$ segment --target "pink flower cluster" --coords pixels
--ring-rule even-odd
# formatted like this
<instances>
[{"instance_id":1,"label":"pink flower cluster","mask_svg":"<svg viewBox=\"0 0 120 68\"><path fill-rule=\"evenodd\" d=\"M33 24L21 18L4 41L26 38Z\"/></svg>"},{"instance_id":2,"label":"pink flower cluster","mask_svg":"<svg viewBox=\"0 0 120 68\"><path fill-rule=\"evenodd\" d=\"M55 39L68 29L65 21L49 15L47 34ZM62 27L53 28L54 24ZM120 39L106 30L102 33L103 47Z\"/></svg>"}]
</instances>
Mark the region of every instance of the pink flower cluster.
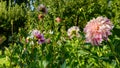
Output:
<instances>
[{"instance_id":1,"label":"pink flower cluster","mask_svg":"<svg viewBox=\"0 0 120 68\"><path fill-rule=\"evenodd\" d=\"M41 32L37 30L33 30L31 34L31 35L37 39L39 44L41 44L45 42L45 40L44 35L40 33Z\"/></svg>"},{"instance_id":2,"label":"pink flower cluster","mask_svg":"<svg viewBox=\"0 0 120 68\"><path fill-rule=\"evenodd\" d=\"M113 24L112 23L108 18L100 16L100 17L95 18L97 19L94 18L88 22L84 29L84 31L86 34L85 38L86 36L86 41L87 43L91 43L93 45L100 45L101 44L103 40L107 40L109 35L113 34L109 31L113 29Z\"/></svg>"}]
</instances>

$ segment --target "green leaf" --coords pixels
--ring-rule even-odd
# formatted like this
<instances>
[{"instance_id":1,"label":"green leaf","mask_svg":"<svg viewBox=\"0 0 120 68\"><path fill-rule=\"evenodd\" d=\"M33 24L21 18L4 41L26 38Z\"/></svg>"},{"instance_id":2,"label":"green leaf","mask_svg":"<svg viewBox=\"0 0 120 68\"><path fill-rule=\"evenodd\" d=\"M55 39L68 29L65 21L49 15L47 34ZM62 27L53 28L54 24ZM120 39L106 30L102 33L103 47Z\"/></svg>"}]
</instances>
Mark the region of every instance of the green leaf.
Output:
<instances>
[{"instance_id":1,"label":"green leaf","mask_svg":"<svg viewBox=\"0 0 120 68\"><path fill-rule=\"evenodd\" d=\"M66 61L64 61L64 62L61 66L61 68L66 68Z\"/></svg>"},{"instance_id":2,"label":"green leaf","mask_svg":"<svg viewBox=\"0 0 120 68\"><path fill-rule=\"evenodd\" d=\"M0 44L2 44L6 39L7 38L3 35L0 35Z\"/></svg>"}]
</instances>

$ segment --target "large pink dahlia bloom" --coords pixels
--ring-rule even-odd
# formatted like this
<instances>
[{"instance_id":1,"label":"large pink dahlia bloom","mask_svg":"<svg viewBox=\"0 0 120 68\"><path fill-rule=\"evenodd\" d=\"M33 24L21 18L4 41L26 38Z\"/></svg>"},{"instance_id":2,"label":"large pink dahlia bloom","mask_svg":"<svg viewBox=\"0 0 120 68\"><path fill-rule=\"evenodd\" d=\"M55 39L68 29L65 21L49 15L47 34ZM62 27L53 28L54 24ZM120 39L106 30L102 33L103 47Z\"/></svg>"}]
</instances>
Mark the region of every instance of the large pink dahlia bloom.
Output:
<instances>
[{"instance_id":1,"label":"large pink dahlia bloom","mask_svg":"<svg viewBox=\"0 0 120 68\"><path fill-rule=\"evenodd\" d=\"M109 19L105 17L100 16L100 17L95 18L97 19L94 18L88 22L84 29L84 31L86 34L86 41L87 43L91 43L93 45L100 45L101 44L103 40L107 40L108 38L108 36L112 34L110 31L111 29L112 31L113 25Z\"/></svg>"}]
</instances>

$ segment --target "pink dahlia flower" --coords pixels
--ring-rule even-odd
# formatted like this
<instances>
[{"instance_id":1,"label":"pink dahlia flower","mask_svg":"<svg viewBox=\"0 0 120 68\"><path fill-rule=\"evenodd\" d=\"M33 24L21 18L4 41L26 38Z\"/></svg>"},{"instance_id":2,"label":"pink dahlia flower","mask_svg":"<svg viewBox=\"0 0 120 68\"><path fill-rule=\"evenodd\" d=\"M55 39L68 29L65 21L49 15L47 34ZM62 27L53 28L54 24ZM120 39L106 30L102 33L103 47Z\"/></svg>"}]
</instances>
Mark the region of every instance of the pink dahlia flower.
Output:
<instances>
[{"instance_id":1,"label":"pink dahlia flower","mask_svg":"<svg viewBox=\"0 0 120 68\"><path fill-rule=\"evenodd\" d=\"M37 30L33 30L31 33L31 37L35 37L38 41L38 44L41 44L45 42L45 40L44 35L40 33L41 32Z\"/></svg>"},{"instance_id":2,"label":"pink dahlia flower","mask_svg":"<svg viewBox=\"0 0 120 68\"><path fill-rule=\"evenodd\" d=\"M38 16L38 20L40 20L44 18L44 15L43 14L39 14Z\"/></svg>"},{"instance_id":3,"label":"pink dahlia flower","mask_svg":"<svg viewBox=\"0 0 120 68\"><path fill-rule=\"evenodd\" d=\"M40 36L40 31L36 30L33 30L31 34L32 35L37 38Z\"/></svg>"},{"instance_id":4,"label":"pink dahlia flower","mask_svg":"<svg viewBox=\"0 0 120 68\"><path fill-rule=\"evenodd\" d=\"M61 18L59 17L58 17L54 20L59 23L61 22Z\"/></svg>"},{"instance_id":5,"label":"pink dahlia flower","mask_svg":"<svg viewBox=\"0 0 120 68\"><path fill-rule=\"evenodd\" d=\"M109 35L113 34L109 31L113 29L113 24L112 23L108 18L100 16L100 17L95 18L97 19L94 18L88 22L84 29L84 31L86 34L86 41L87 43L91 43L93 45L100 45L101 44L103 40L107 40Z\"/></svg>"},{"instance_id":6,"label":"pink dahlia flower","mask_svg":"<svg viewBox=\"0 0 120 68\"><path fill-rule=\"evenodd\" d=\"M38 44L40 44L45 43L45 39L43 34L40 34L38 37Z\"/></svg>"}]
</instances>

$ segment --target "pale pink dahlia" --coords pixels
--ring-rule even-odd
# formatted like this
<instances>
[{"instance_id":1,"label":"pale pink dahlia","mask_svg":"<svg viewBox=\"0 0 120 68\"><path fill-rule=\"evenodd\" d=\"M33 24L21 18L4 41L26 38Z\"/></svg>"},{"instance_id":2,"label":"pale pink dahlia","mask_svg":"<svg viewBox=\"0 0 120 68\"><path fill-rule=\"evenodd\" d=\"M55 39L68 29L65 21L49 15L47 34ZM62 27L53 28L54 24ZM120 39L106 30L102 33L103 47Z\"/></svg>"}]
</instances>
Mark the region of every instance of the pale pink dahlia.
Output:
<instances>
[{"instance_id":1,"label":"pale pink dahlia","mask_svg":"<svg viewBox=\"0 0 120 68\"><path fill-rule=\"evenodd\" d=\"M103 40L107 40L109 35L113 34L109 31L112 30L113 26L112 22L107 18L105 17L100 16L100 17L95 18L97 19L94 18L88 22L84 29L84 31L86 34L86 41L87 43L91 43L93 45L100 45L101 44Z\"/></svg>"},{"instance_id":2,"label":"pale pink dahlia","mask_svg":"<svg viewBox=\"0 0 120 68\"><path fill-rule=\"evenodd\" d=\"M71 38L75 37L73 36L80 37L79 32L80 31L79 27L75 26L72 26L72 27L68 29L67 33L70 38Z\"/></svg>"}]
</instances>

